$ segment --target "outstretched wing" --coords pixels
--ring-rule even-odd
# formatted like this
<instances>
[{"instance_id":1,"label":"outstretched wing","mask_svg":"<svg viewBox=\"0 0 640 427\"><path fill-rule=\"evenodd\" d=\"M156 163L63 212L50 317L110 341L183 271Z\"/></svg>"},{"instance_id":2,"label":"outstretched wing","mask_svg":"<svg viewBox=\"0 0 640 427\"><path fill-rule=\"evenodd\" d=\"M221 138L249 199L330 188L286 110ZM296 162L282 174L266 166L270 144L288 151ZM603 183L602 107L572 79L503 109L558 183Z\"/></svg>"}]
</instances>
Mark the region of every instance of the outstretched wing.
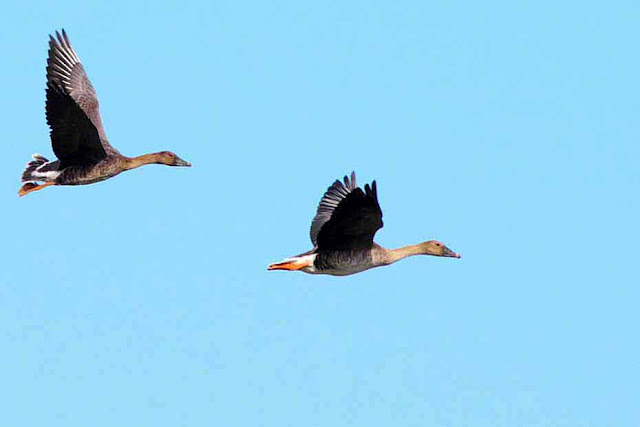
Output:
<instances>
[{"instance_id":1,"label":"outstretched wing","mask_svg":"<svg viewBox=\"0 0 640 427\"><path fill-rule=\"evenodd\" d=\"M50 36L49 47L49 54L47 62L47 91L46 112L47 122L51 129L51 137L53 150L57 157L61 160L62 166L93 164L106 157L108 152L115 150L108 144L100 116L98 100L95 92L77 55L72 48L65 31L61 34L56 31L56 38Z\"/></svg>"},{"instance_id":2,"label":"outstretched wing","mask_svg":"<svg viewBox=\"0 0 640 427\"><path fill-rule=\"evenodd\" d=\"M344 183L337 179L327 190L321 199L318 206L316 215L312 222L310 230L310 237L314 246L317 246L317 237L319 232L322 227L331 217L335 209L342 200L357 187L355 172L352 172L350 180L346 175L344 178Z\"/></svg>"},{"instance_id":3,"label":"outstretched wing","mask_svg":"<svg viewBox=\"0 0 640 427\"><path fill-rule=\"evenodd\" d=\"M378 229L383 228L382 213L378 203L376 182L365 185L364 191L356 186L355 176L352 172L350 181L346 176L344 185L338 180L327 191L321 201L318 209L318 213L312 224L312 240L319 250L336 250L367 249L373 247L373 238ZM318 226L315 241L313 237L314 226Z\"/></svg>"}]
</instances>

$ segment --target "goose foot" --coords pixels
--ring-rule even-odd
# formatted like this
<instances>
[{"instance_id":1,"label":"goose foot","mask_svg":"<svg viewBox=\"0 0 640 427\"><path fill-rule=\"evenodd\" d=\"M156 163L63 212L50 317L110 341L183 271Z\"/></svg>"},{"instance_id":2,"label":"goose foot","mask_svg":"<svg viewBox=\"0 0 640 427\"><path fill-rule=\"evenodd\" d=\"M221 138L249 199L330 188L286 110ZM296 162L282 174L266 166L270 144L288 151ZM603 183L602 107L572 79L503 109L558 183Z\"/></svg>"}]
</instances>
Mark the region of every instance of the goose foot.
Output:
<instances>
[{"instance_id":1,"label":"goose foot","mask_svg":"<svg viewBox=\"0 0 640 427\"><path fill-rule=\"evenodd\" d=\"M22 197L32 192L38 191L44 188L50 186L55 184L52 182L47 182L43 184L39 185L35 183L31 182L28 182L23 185L20 189L18 193L19 197Z\"/></svg>"},{"instance_id":2,"label":"goose foot","mask_svg":"<svg viewBox=\"0 0 640 427\"><path fill-rule=\"evenodd\" d=\"M311 265L311 261L304 259L295 259L287 261L273 264L268 266L268 270L286 270L293 271L300 270Z\"/></svg>"}]
</instances>

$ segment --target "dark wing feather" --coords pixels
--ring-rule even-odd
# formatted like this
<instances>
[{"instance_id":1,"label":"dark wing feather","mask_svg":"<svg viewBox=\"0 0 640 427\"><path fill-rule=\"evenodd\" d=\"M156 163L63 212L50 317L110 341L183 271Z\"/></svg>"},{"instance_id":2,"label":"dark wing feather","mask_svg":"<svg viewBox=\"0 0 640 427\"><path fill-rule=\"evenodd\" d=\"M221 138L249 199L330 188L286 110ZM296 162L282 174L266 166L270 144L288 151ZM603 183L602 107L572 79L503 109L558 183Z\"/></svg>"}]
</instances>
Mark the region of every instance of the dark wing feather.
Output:
<instances>
[{"instance_id":1,"label":"dark wing feather","mask_svg":"<svg viewBox=\"0 0 640 427\"><path fill-rule=\"evenodd\" d=\"M321 199L318 206L316 215L312 222L310 230L310 237L314 246L317 246L317 237L319 232L322 227L331 217L335 209L342 200L357 187L355 172L352 172L350 180L346 175L344 178L344 183L337 179L327 190Z\"/></svg>"},{"instance_id":2,"label":"dark wing feather","mask_svg":"<svg viewBox=\"0 0 640 427\"><path fill-rule=\"evenodd\" d=\"M47 92L46 114L48 123L51 129L51 136L53 151L60 160L62 169L69 166L95 164L106 157L106 153L100 144L98 133L93 125L81 109L68 95L59 92L56 88L49 86Z\"/></svg>"},{"instance_id":3,"label":"dark wing feather","mask_svg":"<svg viewBox=\"0 0 640 427\"><path fill-rule=\"evenodd\" d=\"M50 36L49 47L49 54L47 62L47 96L46 109L47 121L51 129L51 136L53 149L56 155L61 161L63 167L96 163L107 156L108 152L114 151L107 141L105 132L100 117L98 100L95 92L77 55L72 48L64 29L61 34L56 31L56 38Z\"/></svg>"},{"instance_id":4,"label":"dark wing feather","mask_svg":"<svg viewBox=\"0 0 640 427\"><path fill-rule=\"evenodd\" d=\"M317 237L317 246L319 251L370 249L373 245L373 238L378 229L383 228L382 213L378 202L376 181L370 185L365 185L364 191L360 188L355 188L341 200L335 208L329 220L322 225Z\"/></svg>"}]
</instances>

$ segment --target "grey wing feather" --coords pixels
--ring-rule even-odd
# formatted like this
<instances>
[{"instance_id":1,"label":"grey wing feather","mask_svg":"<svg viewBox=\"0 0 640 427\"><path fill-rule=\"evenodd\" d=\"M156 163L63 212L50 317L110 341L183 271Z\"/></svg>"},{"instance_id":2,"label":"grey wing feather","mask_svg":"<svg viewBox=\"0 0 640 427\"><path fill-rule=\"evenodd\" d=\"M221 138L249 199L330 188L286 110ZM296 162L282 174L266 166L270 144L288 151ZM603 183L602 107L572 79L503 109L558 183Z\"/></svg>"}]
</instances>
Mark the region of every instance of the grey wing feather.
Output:
<instances>
[{"instance_id":1,"label":"grey wing feather","mask_svg":"<svg viewBox=\"0 0 640 427\"><path fill-rule=\"evenodd\" d=\"M97 95L79 58L72 47L66 33L63 29L61 34L56 31L56 38L50 36L47 75L48 86L60 92L71 97L84 113L96 129L100 138L100 142L107 153L117 152L109 143L101 119Z\"/></svg>"},{"instance_id":2,"label":"grey wing feather","mask_svg":"<svg viewBox=\"0 0 640 427\"><path fill-rule=\"evenodd\" d=\"M312 222L310 230L310 238L315 248L317 245L317 238L321 228L331 217L335 209L342 200L357 187L356 177L355 172L352 172L350 178L346 176L344 178L344 183L337 179L327 190L321 199L317 209L317 212Z\"/></svg>"}]
</instances>

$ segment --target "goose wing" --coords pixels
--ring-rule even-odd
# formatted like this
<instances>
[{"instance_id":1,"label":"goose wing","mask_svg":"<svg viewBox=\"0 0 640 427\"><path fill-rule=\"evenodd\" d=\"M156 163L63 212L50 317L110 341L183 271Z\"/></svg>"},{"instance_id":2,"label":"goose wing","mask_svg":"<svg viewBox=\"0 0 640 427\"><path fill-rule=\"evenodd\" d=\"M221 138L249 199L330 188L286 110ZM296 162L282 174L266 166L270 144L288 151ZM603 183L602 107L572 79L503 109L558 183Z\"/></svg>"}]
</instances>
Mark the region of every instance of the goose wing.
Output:
<instances>
[{"instance_id":1,"label":"goose wing","mask_svg":"<svg viewBox=\"0 0 640 427\"><path fill-rule=\"evenodd\" d=\"M310 237L314 246L317 246L317 239L319 232L322 227L331 217L338 204L350 193L357 187L355 172L352 172L350 180L346 175L344 178L344 183L337 179L327 190L321 199L318 206L316 215L312 222L310 230Z\"/></svg>"},{"instance_id":2,"label":"goose wing","mask_svg":"<svg viewBox=\"0 0 640 427\"><path fill-rule=\"evenodd\" d=\"M51 136L53 151L61 161L61 167L80 165L95 164L116 150L111 147L107 140L100 116L98 99L95 91L77 55L71 46L66 32L62 29L62 35L56 31L56 38L50 36L47 66L46 112L47 122L51 130Z\"/></svg>"},{"instance_id":3,"label":"goose wing","mask_svg":"<svg viewBox=\"0 0 640 427\"><path fill-rule=\"evenodd\" d=\"M351 173L351 179L344 177L344 183L336 181L327 191L321 200L316 216L312 222L311 233L312 242L321 251L330 250L367 249L373 247L373 238L378 229L383 228L382 213L378 202L376 182L365 185L364 190L357 187L355 174Z\"/></svg>"}]
</instances>

